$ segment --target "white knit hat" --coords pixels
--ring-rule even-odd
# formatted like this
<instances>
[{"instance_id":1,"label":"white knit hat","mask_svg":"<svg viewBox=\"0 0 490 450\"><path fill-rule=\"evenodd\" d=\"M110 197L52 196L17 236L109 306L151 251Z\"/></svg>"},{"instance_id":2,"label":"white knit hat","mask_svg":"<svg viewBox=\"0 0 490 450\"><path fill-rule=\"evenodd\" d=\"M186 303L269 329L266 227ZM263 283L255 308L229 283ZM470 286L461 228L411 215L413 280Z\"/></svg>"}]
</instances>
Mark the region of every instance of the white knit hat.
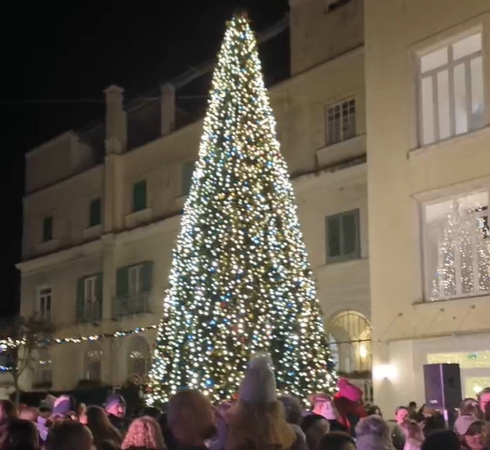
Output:
<instances>
[{"instance_id":1,"label":"white knit hat","mask_svg":"<svg viewBox=\"0 0 490 450\"><path fill-rule=\"evenodd\" d=\"M277 400L276 386L272 360L268 354L257 354L252 358L246 371L239 390L239 401L250 403L270 403Z\"/></svg>"}]
</instances>

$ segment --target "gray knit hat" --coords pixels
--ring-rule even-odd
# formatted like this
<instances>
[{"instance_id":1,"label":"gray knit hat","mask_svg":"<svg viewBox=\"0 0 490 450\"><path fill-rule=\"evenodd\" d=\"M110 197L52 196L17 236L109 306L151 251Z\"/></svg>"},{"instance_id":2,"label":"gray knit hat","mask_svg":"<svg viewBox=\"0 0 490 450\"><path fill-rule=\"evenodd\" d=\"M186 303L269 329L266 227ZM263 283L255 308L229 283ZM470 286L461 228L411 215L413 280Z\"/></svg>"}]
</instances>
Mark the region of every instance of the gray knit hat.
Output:
<instances>
[{"instance_id":1,"label":"gray knit hat","mask_svg":"<svg viewBox=\"0 0 490 450\"><path fill-rule=\"evenodd\" d=\"M252 358L246 371L239 390L239 401L250 403L270 403L277 400L276 387L272 361L268 354L257 354Z\"/></svg>"}]
</instances>

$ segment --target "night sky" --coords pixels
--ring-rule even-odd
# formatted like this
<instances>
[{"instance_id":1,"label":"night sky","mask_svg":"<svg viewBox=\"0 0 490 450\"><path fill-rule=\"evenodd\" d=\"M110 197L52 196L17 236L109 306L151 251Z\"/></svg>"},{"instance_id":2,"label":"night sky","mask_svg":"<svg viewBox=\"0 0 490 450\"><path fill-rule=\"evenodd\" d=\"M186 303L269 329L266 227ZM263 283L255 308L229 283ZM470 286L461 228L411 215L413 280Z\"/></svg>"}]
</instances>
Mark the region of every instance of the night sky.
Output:
<instances>
[{"instance_id":1,"label":"night sky","mask_svg":"<svg viewBox=\"0 0 490 450\"><path fill-rule=\"evenodd\" d=\"M173 78L188 69L215 57L224 31L225 22L236 7L246 7L254 29L259 32L283 18L288 11L288 0L194 0L188 1L150 0L135 2L116 2L88 0L75 0L66 5L70 12L51 12L44 2L9 4L9 14L3 16L2 41L6 50L3 60L3 72L8 76L0 87L0 99L3 112L2 131L2 151L5 159L1 167L3 198L8 199L3 211L4 222L3 237L4 247L0 259L3 284L0 315L14 314L18 305L19 277L14 265L20 258L22 220L23 164L25 152L67 130L80 128L104 116L103 89L112 84L123 86L127 100L159 87L160 82Z\"/></svg>"}]
</instances>

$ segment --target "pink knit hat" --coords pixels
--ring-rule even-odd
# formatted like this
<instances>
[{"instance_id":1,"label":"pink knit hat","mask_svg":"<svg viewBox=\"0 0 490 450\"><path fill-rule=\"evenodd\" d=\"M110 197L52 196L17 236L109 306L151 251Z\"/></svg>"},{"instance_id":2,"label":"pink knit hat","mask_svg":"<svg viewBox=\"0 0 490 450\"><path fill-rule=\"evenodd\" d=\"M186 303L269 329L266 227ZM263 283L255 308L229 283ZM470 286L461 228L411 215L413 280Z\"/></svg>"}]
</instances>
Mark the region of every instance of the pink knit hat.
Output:
<instances>
[{"instance_id":1,"label":"pink knit hat","mask_svg":"<svg viewBox=\"0 0 490 450\"><path fill-rule=\"evenodd\" d=\"M357 387L348 382L348 380L344 378L339 378L337 384L338 390L338 396L346 398L351 401L356 403L360 401L362 397L362 391Z\"/></svg>"}]
</instances>

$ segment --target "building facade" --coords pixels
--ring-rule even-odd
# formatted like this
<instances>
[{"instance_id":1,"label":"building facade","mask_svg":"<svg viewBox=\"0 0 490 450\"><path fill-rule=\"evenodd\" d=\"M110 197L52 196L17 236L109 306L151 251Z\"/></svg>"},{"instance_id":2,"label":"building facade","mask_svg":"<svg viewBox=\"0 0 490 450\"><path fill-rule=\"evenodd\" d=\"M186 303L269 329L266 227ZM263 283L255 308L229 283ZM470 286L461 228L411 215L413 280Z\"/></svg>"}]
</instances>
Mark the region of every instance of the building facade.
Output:
<instances>
[{"instance_id":1,"label":"building facade","mask_svg":"<svg viewBox=\"0 0 490 450\"><path fill-rule=\"evenodd\" d=\"M373 374L375 401L388 415L395 406L424 398L423 364L456 361L462 366L463 396L474 396L479 389L490 384L490 238L488 212L490 189L490 9L486 1L424 0L291 0L290 29L291 56L290 77L270 89L281 145L293 181L300 220L325 319L325 326L339 371L364 388L368 402L373 395L368 382ZM121 87L107 88L105 123L77 132L68 132L27 153L24 217L21 306L24 317L36 313L55 322L58 338L114 333L158 324L174 245L203 126L199 120L184 125L178 99L183 82L163 85L156 100L126 105ZM80 379L97 379L115 386L148 372L155 330L93 342L57 344L39 350L36 363L24 381L26 388L72 389Z\"/></svg>"},{"instance_id":2,"label":"building facade","mask_svg":"<svg viewBox=\"0 0 490 450\"><path fill-rule=\"evenodd\" d=\"M371 312L373 330L374 388L377 402L385 408L424 398L423 363L458 362L461 367L463 396L473 398L482 387L490 386L490 245L488 218L490 189L490 6L486 0L473 0L463 3L454 0L408 1L369 0L365 2L365 51L367 116L368 182Z\"/></svg>"},{"instance_id":3,"label":"building facade","mask_svg":"<svg viewBox=\"0 0 490 450\"><path fill-rule=\"evenodd\" d=\"M81 131L65 133L29 152L26 157L26 192L24 200L23 260L18 266L22 273L21 312L25 317L35 314L54 322L57 338L84 337L149 327L159 322L163 298L167 287L172 251L179 228L180 216L189 186L202 128L200 120L183 126L177 97L182 83L164 84L156 100L126 104L121 87L111 86L105 91L106 115L104 123ZM340 371L359 383L370 397L371 344L367 210L366 140L362 1L356 0L337 9L321 0L299 1L291 3L291 77L271 87L270 95L278 123L278 132L294 185L299 215L325 318L325 324ZM71 389L82 379L98 380L117 386L129 379L140 379L149 370L155 329L135 335L75 343L56 344L38 349L32 370L26 372L23 382L26 389ZM332 45L318 46L320 40L328 40Z\"/></svg>"}]
</instances>

